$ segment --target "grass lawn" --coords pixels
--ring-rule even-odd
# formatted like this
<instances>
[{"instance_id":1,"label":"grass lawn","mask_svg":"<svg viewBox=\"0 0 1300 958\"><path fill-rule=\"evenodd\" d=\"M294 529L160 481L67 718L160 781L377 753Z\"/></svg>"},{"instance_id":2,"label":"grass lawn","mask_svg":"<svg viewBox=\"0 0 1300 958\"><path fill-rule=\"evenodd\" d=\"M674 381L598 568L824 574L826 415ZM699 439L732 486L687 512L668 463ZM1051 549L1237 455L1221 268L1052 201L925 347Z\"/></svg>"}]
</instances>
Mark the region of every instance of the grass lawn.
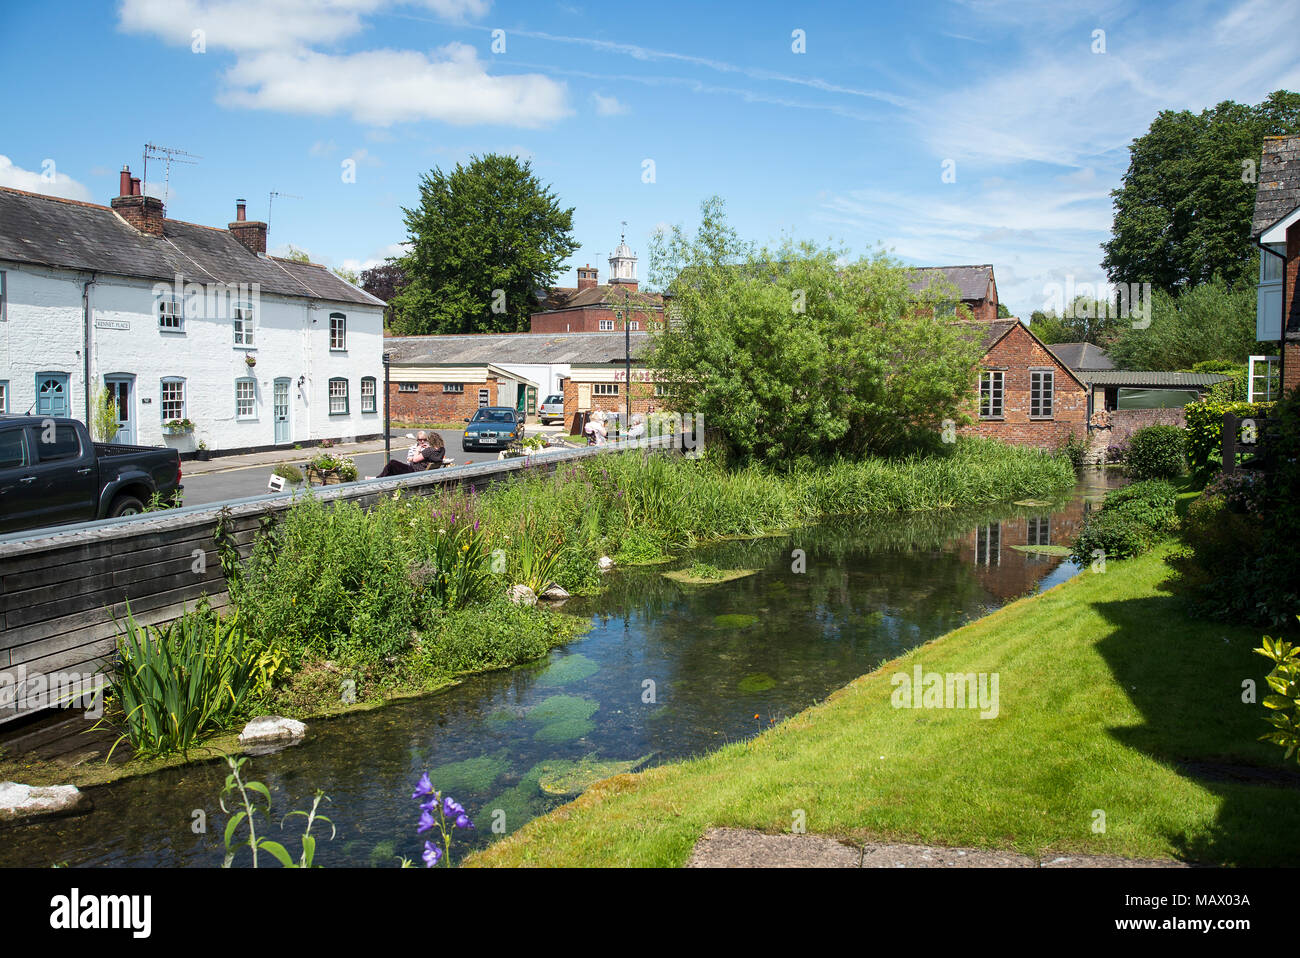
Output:
<instances>
[{"instance_id":1,"label":"grass lawn","mask_svg":"<svg viewBox=\"0 0 1300 958\"><path fill-rule=\"evenodd\" d=\"M808 832L948 845L1013 849L1024 853L1077 852L1235 864L1294 864L1299 856L1288 837L1300 833L1300 793L1294 779L1281 785L1272 777L1285 775L1281 748L1256 741L1267 728L1262 705L1242 703L1242 680L1253 678L1263 696L1268 662L1251 651L1259 642L1259 630L1194 620L1166 587L1168 544L1141 558L1109 562L1105 574L1086 573L1040 596L1023 599L891 662L760 736L694 760L610 779L468 860L473 865L682 865L706 827L716 825L789 832L797 810L804 810ZM973 709L894 709L890 677L919 663L926 672L998 672L1000 714L986 721ZM1105 832L1094 831L1097 811L1105 813Z\"/></svg>"}]
</instances>

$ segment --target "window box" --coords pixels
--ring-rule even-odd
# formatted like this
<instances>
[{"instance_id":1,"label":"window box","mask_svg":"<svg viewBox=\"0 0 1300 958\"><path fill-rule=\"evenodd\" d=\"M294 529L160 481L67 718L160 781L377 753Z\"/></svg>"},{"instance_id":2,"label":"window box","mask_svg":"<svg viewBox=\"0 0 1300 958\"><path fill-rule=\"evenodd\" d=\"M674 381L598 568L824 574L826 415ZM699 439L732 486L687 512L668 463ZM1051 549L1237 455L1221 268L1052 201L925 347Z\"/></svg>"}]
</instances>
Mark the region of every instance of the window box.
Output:
<instances>
[{"instance_id":1,"label":"window box","mask_svg":"<svg viewBox=\"0 0 1300 958\"><path fill-rule=\"evenodd\" d=\"M184 435L192 433L194 429L194 425L189 419L181 419L164 422L162 426L163 435Z\"/></svg>"}]
</instances>

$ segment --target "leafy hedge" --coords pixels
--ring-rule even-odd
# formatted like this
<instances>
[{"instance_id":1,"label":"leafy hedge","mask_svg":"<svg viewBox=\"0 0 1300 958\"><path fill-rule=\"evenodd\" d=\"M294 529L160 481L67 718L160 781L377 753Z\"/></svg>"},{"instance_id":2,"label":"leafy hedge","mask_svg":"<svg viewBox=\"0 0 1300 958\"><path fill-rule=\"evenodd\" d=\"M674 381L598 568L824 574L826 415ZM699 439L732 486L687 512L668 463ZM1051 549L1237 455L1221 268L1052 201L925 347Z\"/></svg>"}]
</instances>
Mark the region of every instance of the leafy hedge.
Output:
<instances>
[{"instance_id":1,"label":"leafy hedge","mask_svg":"<svg viewBox=\"0 0 1300 958\"><path fill-rule=\"evenodd\" d=\"M1071 558L1081 565L1091 563L1099 554L1107 559L1129 558L1145 552L1167 537L1177 526L1175 507L1176 491L1173 485L1163 480L1149 480L1135 483L1107 494L1100 512L1090 515L1082 532L1074 544Z\"/></svg>"},{"instance_id":2,"label":"leafy hedge","mask_svg":"<svg viewBox=\"0 0 1300 958\"><path fill-rule=\"evenodd\" d=\"M1222 461L1222 427L1224 414L1230 412L1242 419L1267 413L1274 407L1274 403L1222 402L1203 401L1184 406L1187 431L1187 458L1190 471L1196 481L1203 484L1209 480L1220 468Z\"/></svg>"},{"instance_id":3,"label":"leafy hedge","mask_svg":"<svg viewBox=\"0 0 1300 958\"><path fill-rule=\"evenodd\" d=\"M1128 474L1135 480L1162 479L1172 479L1181 476L1185 470L1186 430L1173 425L1159 424L1137 430L1130 437L1125 461Z\"/></svg>"}]
</instances>

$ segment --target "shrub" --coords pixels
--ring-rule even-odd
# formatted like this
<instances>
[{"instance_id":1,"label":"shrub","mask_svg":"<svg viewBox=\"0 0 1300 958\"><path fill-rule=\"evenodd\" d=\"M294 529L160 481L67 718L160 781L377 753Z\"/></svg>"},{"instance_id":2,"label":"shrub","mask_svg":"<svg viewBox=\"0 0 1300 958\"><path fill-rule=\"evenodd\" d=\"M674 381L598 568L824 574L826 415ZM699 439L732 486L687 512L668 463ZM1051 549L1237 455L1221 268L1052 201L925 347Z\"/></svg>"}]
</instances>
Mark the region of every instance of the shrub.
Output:
<instances>
[{"instance_id":1,"label":"shrub","mask_svg":"<svg viewBox=\"0 0 1300 958\"><path fill-rule=\"evenodd\" d=\"M415 656L424 668L435 673L451 675L505 667L540 657L551 649L561 631L557 614L544 609L517 605L502 597L495 597L473 609L451 612L438 618L430 629L423 634Z\"/></svg>"},{"instance_id":2,"label":"shrub","mask_svg":"<svg viewBox=\"0 0 1300 958\"><path fill-rule=\"evenodd\" d=\"M1185 430L1172 425L1152 425L1135 431L1129 439L1125 470L1134 480L1171 479L1182 475L1185 470L1185 457L1186 439Z\"/></svg>"},{"instance_id":3,"label":"shrub","mask_svg":"<svg viewBox=\"0 0 1300 958\"><path fill-rule=\"evenodd\" d=\"M1262 736L1260 740L1272 742L1284 748L1286 760L1292 758L1300 747L1300 648L1284 640L1274 640L1264 635L1261 647L1254 650L1273 662L1274 666L1267 677L1267 683L1274 694L1265 696L1261 703L1270 711L1266 718L1275 730Z\"/></svg>"},{"instance_id":4,"label":"shrub","mask_svg":"<svg viewBox=\"0 0 1300 958\"><path fill-rule=\"evenodd\" d=\"M1226 375L1228 379L1210 386L1204 394L1207 401L1229 403L1243 400L1248 394L1248 364L1230 361L1218 360L1194 363L1190 371L1194 373L1204 373Z\"/></svg>"},{"instance_id":5,"label":"shrub","mask_svg":"<svg viewBox=\"0 0 1300 958\"><path fill-rule=\"evenodd\" d=\"M1189 469L1194 479L1202 485L1221 469L1222 459L1222 428L1224 414L1230 412L1241 418L1265 415L1274 407L1273 403L1219 402L1202 401L1184 406L1187 431L1187 456Z\"/></svg>"},{"instance_id":6,"label":"shrub","mask_svg":"<svg viewBox=\"0 0 1300 958\"><path fill-rule=\"evenodd\" d=\"M174 751L186 752L197 744L204 733L224 727L243 713L258 684L258 653L245 639L244 629L237 622L225 621L204 607L196 608L161 629L138 625L128 607L125 630L118 640L119 663L113 686L124 715L125 732L118 740L128 739L137 753L146 755Z\"/></svg>"},{"instance_id":7,"label":"shrub","mask_svg":"<svg viewBox=\"0 0 1300 958\"><path fill-rule=\"evenodd\" d=\"M1160 480L1150 480L1136 483L1107 494L1100 512L1090 515L1072 550L1072 559L1079 564L1089 563L1099 552L1108 559L1127 558L1143 553L1167 537L1177 525L1175 506L1177 492L1170 483Z\"/></svg>"},{"instance_id":8,"label":"shrub","mask_svg":"<svg viewBox=\"0 0 1300 958\"><path fill-rule=\"evenodd\" d=\"M278 465L273 471L273 474L281 477L291 484L295 485L300 484L304 481L303 473L296 466L286 463Z\"/></svg>"},{"instance_id":9,"label":"shrub","mask_svg":"<svg viewBox=\"0 0 1300 958\"><path fill-rule=\"evenodd\" d=\"M1072 467L1077 470L1081 467L1089 445L1086 440L1071 432L1058 449L1058 453L1068 459Z\"/></svg>"}]
</instances>

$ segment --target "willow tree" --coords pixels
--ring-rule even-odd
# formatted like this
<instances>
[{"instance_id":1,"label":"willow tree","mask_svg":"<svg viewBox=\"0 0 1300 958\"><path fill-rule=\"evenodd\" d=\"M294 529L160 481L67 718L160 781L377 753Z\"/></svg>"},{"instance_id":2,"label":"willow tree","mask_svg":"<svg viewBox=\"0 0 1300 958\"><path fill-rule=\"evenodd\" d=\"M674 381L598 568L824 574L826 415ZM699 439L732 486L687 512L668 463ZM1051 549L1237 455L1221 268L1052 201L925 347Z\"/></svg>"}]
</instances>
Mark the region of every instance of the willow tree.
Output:
<instances>
[{"instance_id":1,"label":"willow tree","mask_svg":"<svg viewBox=\"0 0 1300 958\"><path fill-rule=\"evenodd\" d=\"M676 411L702 414L707 429L718 431L735 452L758 459L784 462L798 456L857 455L892 451L942 432L945 419L959 422L970 399L980 346L970 327L934 316L909 288L910 271L881 253L849 262L842 249L787 241L772 250L743 241L727 224L722 201L715 196L702 204L702 221L694 237L677 227L656 234L651 245L651 281L669 293L668 324L655 332L650 360ZM935 288L925 295L940 300L952 294Z\"/></svg>"}]
</instances>

